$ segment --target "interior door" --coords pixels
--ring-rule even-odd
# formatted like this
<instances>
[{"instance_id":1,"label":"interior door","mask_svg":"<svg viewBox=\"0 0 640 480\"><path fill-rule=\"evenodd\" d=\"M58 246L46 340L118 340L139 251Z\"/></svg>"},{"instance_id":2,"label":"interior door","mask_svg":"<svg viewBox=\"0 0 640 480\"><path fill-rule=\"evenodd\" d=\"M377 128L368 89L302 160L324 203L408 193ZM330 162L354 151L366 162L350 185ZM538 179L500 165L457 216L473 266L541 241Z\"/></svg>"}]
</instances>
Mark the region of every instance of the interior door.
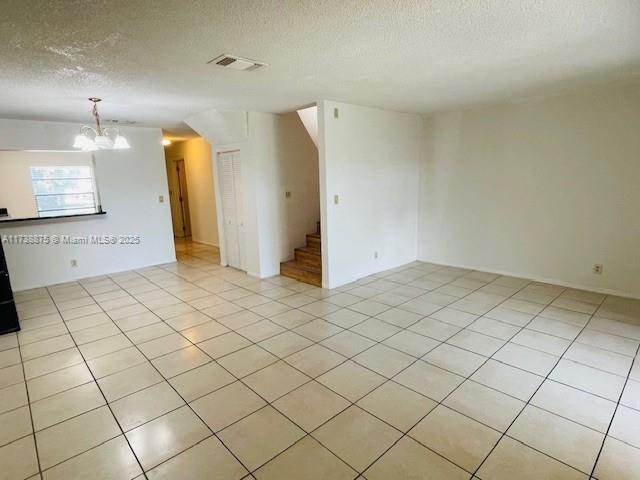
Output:
<instances>
[{"instance_id":1,"label":"interior door","mask_svg":"<svg viewBox=\"0 0 640 480\"><path fill-rule=\"evenodd\" d=\"M181 206L179 199L179 181L174 161L172 160L167 160L166 165L170 200L171 214L174 237L179 238L183 238L184 236Z\"/></svg>"},{"instance_id":2,"label":"interior door","mask_svg":"<svg viewBox=\"0 0 640 480\"><path fill-rule=\"evenodd\" d=\"M240 154L238 150L231 152L222 152L218 154L221 189L223 208L222 207L224 227L225 251L228 265L240 269L244 269L244 231L242 217L242 192Z\"/></svg>"},{"instance_id":3,"label":"interior door","mask_svg":"<svg viewBox=\"0 0 640 480\"><path fill-rule=\"evenodd\" d=\"M170 201L174 237L179 238L185 238L191 236L191 228L185 166L183 158L178 160L167 160L167 175L169 187Z\"/></svg>"},{"instance_id":4,"label":"interior door","mask_svg":"<svg viewBox=\"0 0 640 480\"><path fill-rule=\"evenodd\" d=\"M234 187L236 210L237 242L238 240L238 268L246 271L245 258L245 236L242 195L241 159L240 155L240 151L234 151L232 159L232 166L234 182Z\"/></svg>"},{"instance_id":5,"label":"interior door","mask_svg":"<svg viewBox=\"0 0 640 480\"><path fill-rule=\"evenodd\" d=\"M190 210L189 205L187 184L186 175L186 171L184 159L181 159L175 162L176 169L178 180L178 190L180 206L180 211L182 218L182 228L184 237L190 237L191 233Z\"/></svg>"}]
</instances>

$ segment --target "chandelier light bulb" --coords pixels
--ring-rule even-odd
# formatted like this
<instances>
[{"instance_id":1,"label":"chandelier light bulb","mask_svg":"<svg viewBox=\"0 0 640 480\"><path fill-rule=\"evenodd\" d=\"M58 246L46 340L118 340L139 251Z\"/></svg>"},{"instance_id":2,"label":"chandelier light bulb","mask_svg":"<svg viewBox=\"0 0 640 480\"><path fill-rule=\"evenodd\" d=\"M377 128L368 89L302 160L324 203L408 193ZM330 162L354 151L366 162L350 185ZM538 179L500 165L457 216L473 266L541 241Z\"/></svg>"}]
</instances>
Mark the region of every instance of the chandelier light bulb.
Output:
<instances>
[{"instance_id":1,"label":"chandelier light bulb","mask_svg":"<svg viewBox=\"0 0 640 480\"><path fill-rule=\"evenodd\" d=\"M105 135L97 135L94 140L95 146L99 149L112 149L113 147L113 141Z\"/></svg>"},{"instance_id":2,"label":"chandelier light bulb","mask_svg":"<svg viewBox=\"0 0 640 480\"><path fill-rule=\"evenodd\" d=\"M83 149L91 143L92 143L90 139L85 135L84 134L80 134L75 137L74 145L73 143L73 148L76 148Z\"/></svg>"},{"instance_id":3,"label":"chandelier light bulb","mask_svg":"<svg viewBox=\"0 0 640 480\"><path fill-rule=\"evenodd\" d=\"M130 146L127 140L124 136L118 134L115 139L113 146L114 149L128 149L131 147Z\"/></svg>"},{"instance_id":4,"label":"chandelier light bulb","mask_svg":"<svg viewBox=\"0 0 640 480\"><path fill-rule=\"evenodd\" d=\"M93 151L98 150L98 148L93 140L85 136L86 140L85 144L81 147L82 151Z\"/></svg>"}]
</instances>

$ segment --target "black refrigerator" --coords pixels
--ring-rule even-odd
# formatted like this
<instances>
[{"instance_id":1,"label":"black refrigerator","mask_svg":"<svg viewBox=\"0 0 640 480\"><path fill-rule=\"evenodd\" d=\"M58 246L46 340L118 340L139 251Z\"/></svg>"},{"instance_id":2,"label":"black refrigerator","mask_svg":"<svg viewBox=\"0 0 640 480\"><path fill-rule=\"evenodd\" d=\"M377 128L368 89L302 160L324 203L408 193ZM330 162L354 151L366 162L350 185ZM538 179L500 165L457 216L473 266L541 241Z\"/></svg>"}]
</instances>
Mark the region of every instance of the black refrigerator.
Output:
<instances>
[{"instance_id":1,"label":"black refrigerator","mask_svg":"<svg viewBox=\"0 0 640 480\"><path fill-rule=\"evenodd\" d=\"M2 244L0 240L0 334L18 331L20 328L18 320L18 315L16 309L10 282L9 274Z\"/></svg>"}]
</instances>

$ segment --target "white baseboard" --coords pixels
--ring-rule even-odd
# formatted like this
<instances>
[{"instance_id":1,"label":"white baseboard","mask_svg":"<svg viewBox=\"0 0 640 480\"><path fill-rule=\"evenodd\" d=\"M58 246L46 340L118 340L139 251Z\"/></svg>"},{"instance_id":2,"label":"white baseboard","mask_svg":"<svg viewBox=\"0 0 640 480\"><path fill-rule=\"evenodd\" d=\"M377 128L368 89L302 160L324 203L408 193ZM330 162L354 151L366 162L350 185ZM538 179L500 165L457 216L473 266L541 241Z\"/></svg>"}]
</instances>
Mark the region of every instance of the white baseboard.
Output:
<instances>
[{"instance_id":1,"label":"white baseboard","mask_svg":"<svg viewBox=\"0 0 640 480\"><path fill-rule=\"evenodd\" d=\"M196 243L204 244L205 245L217 247L219 248L219 244L218 244L211 242L206 241L192 237L192 241Z\"/></svg>"},{"instance_id":2,"label":"white baseboard","mask_svg":"<svg viewBox=\"0 0 640 480\"><path fill-rule=\"evenodd\" d=\"M174 263L178 260L174 255L167 258L166 261L138 264L129 268L123 269L106 269L89 274L68 275L61 278L55 284L38 282L19 286L13 289L14 292L18 292L60 284L79 281L84 279L96 277L104 275L112 275L120 273L152 267L159 265Z\"/></svg>"},{"instance_id":3,"label":"white baseboard","mask_svg":"<svg viewBox=\"0 0 640 480\"><path fill-rule=\"evenodd\" d=\"M458 268L467 269L502 275L522 278L538 282L552 284L570 288L623 297L636 299L640 299L640 294L612 289L591 286L569 282L560 279L547 277L534 274L508 271L496 269L488 267L473 265L468 265L445 263L428 259L418 259L418 261L431 263L444 266Z\"/></svg>"}]
</instances>

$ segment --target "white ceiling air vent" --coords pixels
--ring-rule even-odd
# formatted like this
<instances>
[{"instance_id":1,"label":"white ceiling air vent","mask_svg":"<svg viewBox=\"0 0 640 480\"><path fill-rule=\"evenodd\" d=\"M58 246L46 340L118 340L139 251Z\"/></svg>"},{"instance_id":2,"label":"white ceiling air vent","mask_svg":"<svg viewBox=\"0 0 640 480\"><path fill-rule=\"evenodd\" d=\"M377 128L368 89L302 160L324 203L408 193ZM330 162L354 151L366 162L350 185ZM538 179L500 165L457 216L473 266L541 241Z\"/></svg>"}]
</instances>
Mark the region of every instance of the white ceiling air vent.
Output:
<instances>
[{"instance_id":1,"label":"white ceiling air vent","mask_svg":"<svg viewBox=\"0 0 640 480\"><path fill-rule=\"evenodd\" d=\"M245 71L254 70L268 65L268 64L249 59L238 57L233 55L223 54L207 62L209 64L214 64L231 69Z\"/></svg>"}]
</instances>

